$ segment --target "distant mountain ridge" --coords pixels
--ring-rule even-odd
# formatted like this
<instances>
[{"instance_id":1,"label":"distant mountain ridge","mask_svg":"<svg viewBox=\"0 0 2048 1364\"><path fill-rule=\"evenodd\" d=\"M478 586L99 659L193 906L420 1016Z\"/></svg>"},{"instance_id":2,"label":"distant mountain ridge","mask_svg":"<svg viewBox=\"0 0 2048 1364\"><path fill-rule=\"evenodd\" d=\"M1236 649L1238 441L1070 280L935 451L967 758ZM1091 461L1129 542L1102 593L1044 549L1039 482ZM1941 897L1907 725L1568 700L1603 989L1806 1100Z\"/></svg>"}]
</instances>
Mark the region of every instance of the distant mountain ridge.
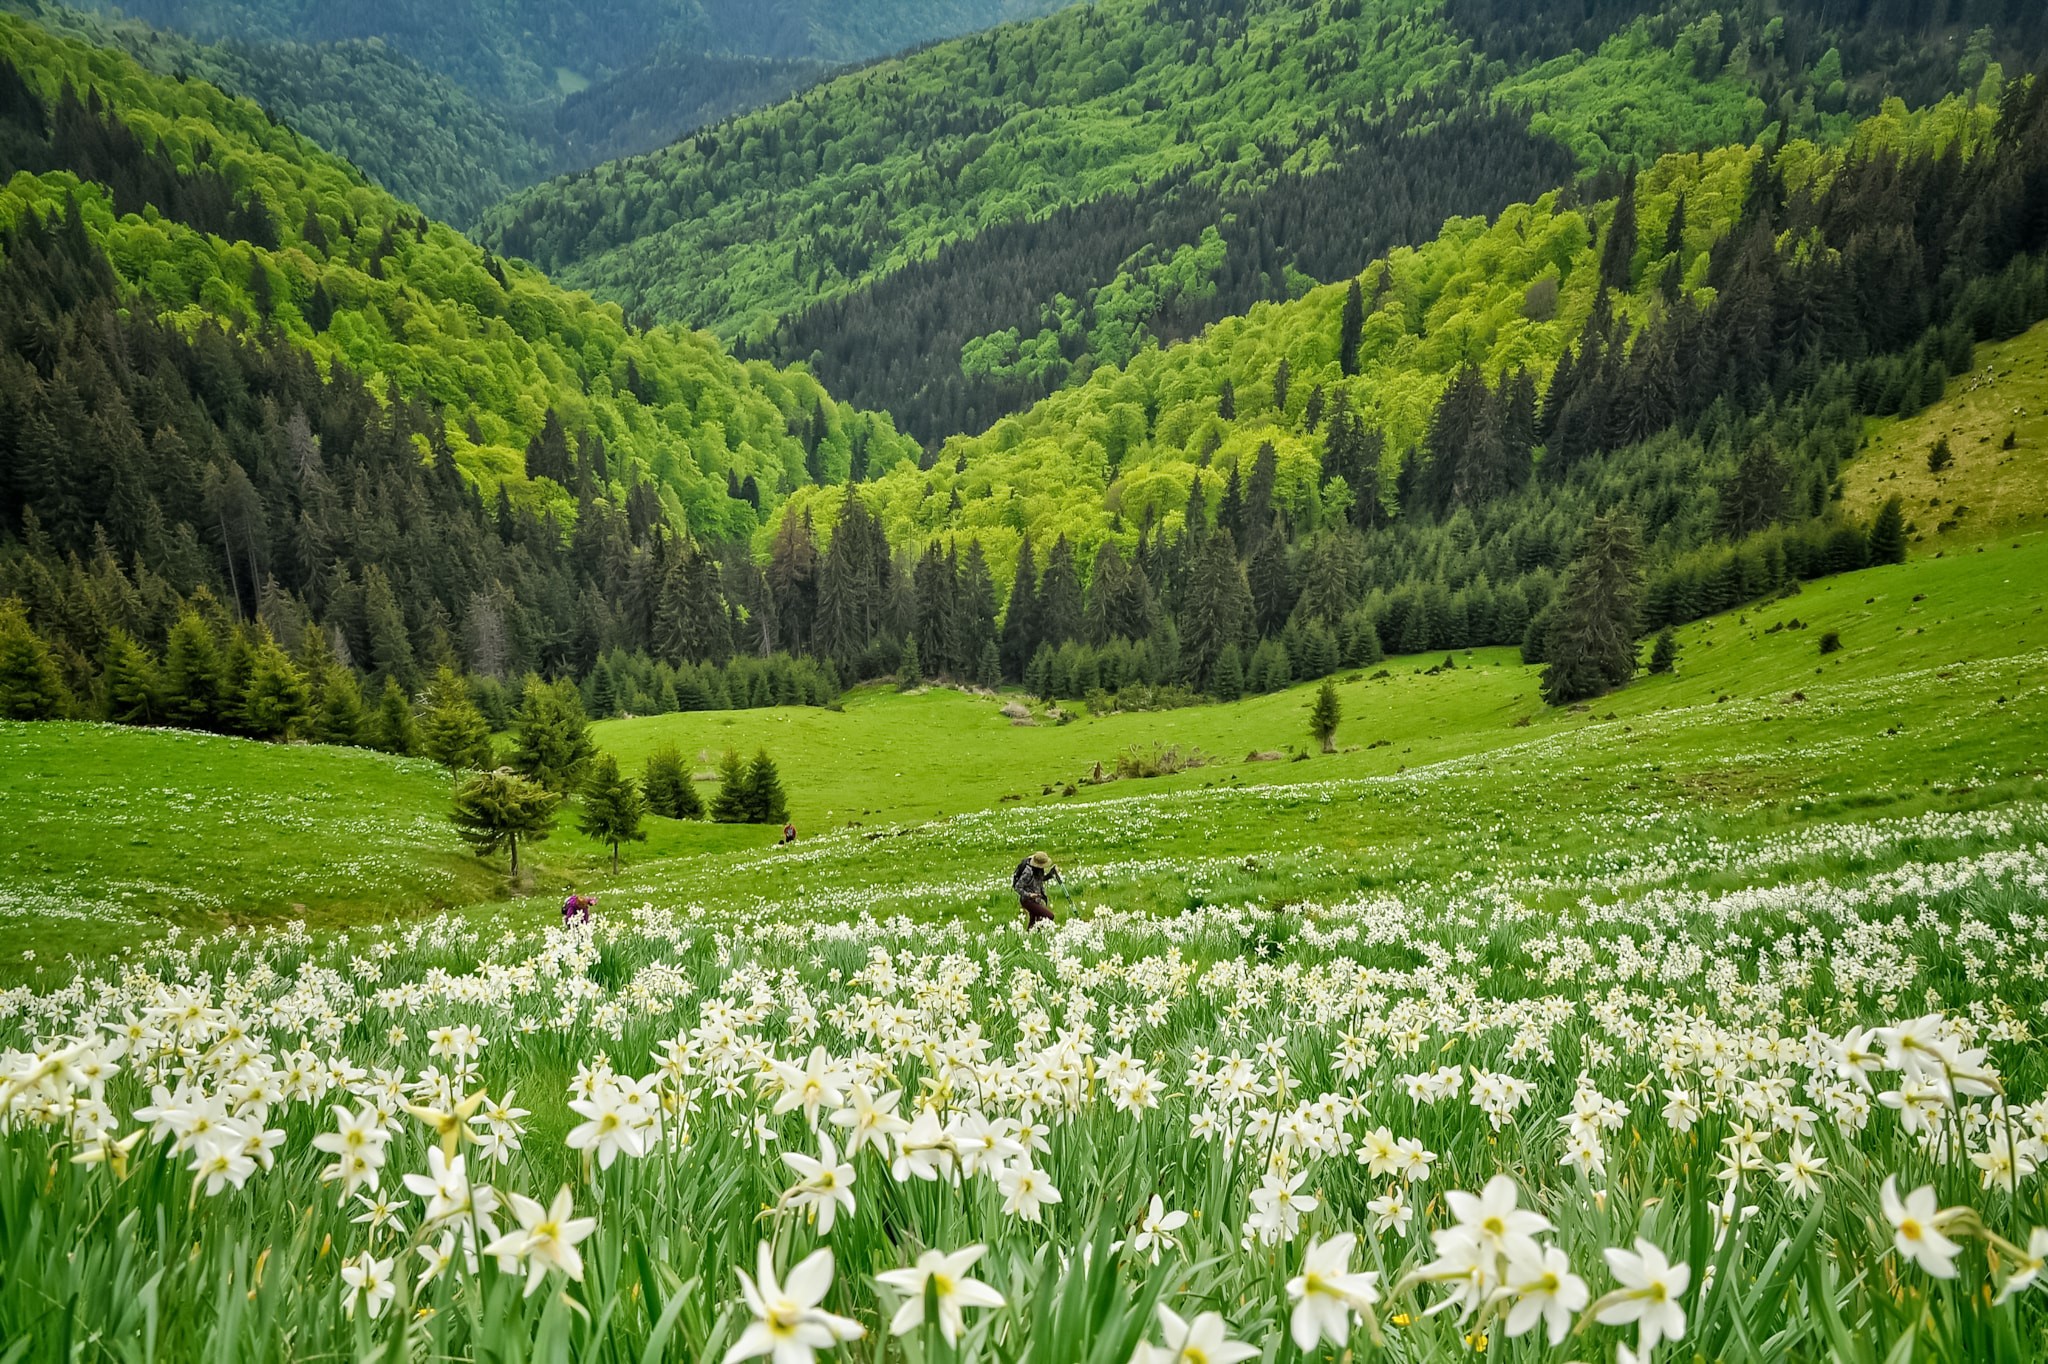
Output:
<instances>
[{"instance_id":1,"label":"distant mountain ridge","mask_svg":"<svg viewBox=\"0 0 2048 1364\"><path fill-rule=\"evenodd\" d=\"M395 193L458 225L472 224L489 205L546 176L653 149L741 110L774 102L850 64L923 42L1052 8L1059 0L948 0L935 6L876 0L764 6L717 0L630 0L598 7L532 0L508 7L395 0L341 5L290 0L135 0L119 6L80 0L78 12L44 0L0 0L0 4L92 41L119 45L160 73L199 77L255 101L361 167Z\"/></svg>"},{"instance_id":2,"label":"distant mountain ridge","mask_svg":"<svg viewBox=\"0 0 2048 1364\"><path fill-rule=\"evenodd\" d=\"M2028 70L2048 49L2048 9L1963 0L1930 20L1926 6L1829 0L1597 0L1564 25L1515 0L1102 0L1033 22L962 38L828 82L777 106L736 117L660 151L535 186L485 216L481 238L648 318L686 318L780 361L809 360L832 385L889 411L927 443L986 424L1144 345L1360 269L1387 243L1425 239L1446 216L1488 212L1586 175L1599 194L1660 154L1778 136L1837 141L1893 94L1915 107L1977 88L1994 64ZM1224 238L1222 251L1202 247L1208 229Z\"/></svg>"}]
</instances>

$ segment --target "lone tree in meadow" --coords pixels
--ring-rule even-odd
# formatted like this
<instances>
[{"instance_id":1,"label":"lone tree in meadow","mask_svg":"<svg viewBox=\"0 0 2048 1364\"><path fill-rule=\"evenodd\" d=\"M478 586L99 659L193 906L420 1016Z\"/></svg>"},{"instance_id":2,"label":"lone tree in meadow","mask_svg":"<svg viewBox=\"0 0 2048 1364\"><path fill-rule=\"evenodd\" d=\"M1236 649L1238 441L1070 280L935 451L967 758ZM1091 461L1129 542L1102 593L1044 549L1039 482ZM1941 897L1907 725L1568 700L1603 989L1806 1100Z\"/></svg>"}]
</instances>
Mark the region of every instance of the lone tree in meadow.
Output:
<instances>
[{"instance_id":1,"label":"lone tree in meadow","mask_svg":"<svg viewBox=\"0 0 2048 1364\"><path fill-rule=\"evenodd\" d=\"M518 772L560 796L574 790L581 781L594 754L580 695L567 681L548 683L534 676L527 681L514 725L516 742L511 766Z\"/></svg>"},{"instance_id":2,"label":"lone tree in meadow","mask_svg":"<svg viewBox=\"0 0 2048 1364\"><path fill-rule=\"evenodd\" d=\"M1336 752L1335 735L1341 719L1341 705L1334 682L1326 679L1318 690L1311 712L1310 722L1311 732L1325 754Z\"/></svg>"},{"instance_id":3,"label":"lone tree in meadow","mask_svg":"<svg viewBox=\"0 0 2048 1364\"><path fill-rule=\"evenodd\" d=\"M764 748L756 754L746 773L745 784L745 809L748 823L781 824L788 820L788 806L786 794L781 784L777 767Z\"/></svg>"},{"instance_id":4,"label":"lone tree in meadow","mask_svg":"<svg viewBox=\"0 0 2048 1364\"><path fill-rule=\"evenodd\" d=\"M483 770L492 765L493 753L489 724L472 700L467 680L453 668L444 665L439 669L425 696L425 710L420 726L421 752L454 771Z\"/></svg>"},{"instance_id":5,"label":"lone tree in meadow","mask_svg":"<svg viewBox=\"0 0 2048 1364\"><path fill-rule=\"evenodd\" d=\"M702 819L705 813L704 806L680 752L671 744L657 749L649 756L642 780L642 790L651 813L667 818L682 819Z\"/></svg>"},{"instance_id":6,"label":"lone tree in meadow","mask_svg":"<svg viewBox=\"0 0 2048 1364\"><path fill-rule=\"evenodd\" d=\"M519 844L522 839L532 842L543 841L552 833L560 797L504 766L493 771L480 772L465 780L456 790L451 818L459 835L476 849L480 856L489 856L504 848L510 855L510 875L516 880L519 874Z\"/></svg>"},{"instance_id":7,"label":"lone tree in meadow","mask_svg":"<svg viewBox=\"0 0 2048 1364\"><path fill-rule=\"evenodd\" d=\"M1587 530L1579 555L1568 568L1545 649L1547 664L1540 683L1544 697L1551 705L1564 705L1604 693L1626 683L1637 669L1636 639L1642 576L1640 543L1633 523L1618 513L1595 518Z\"/></svg>"},{"instance_id":8,"label":"lone tree in meadow","mask_svg":"<svg viewBox=\"0 0 2048 1364\"><path fill-rule=\"evenodd\" d=\"M1679 652L1679 646L1674 627L1667 625L1656 635L1649 657L1647 669L1650 674L1669 674L1673 672Z\"/></svg>"},{"instance_id":9,"label":"lone tree in meadow","mask_svg":"<svg viewBox=\"0 0 2048 1364\"><path fill-rule=\"evenodd\" d=\"M721 759L719 770L720 785L710 804L710 813L712 821L726 823L748 823L748 770L745 761L737 751L728 749Z\"/></svg>"},{"instance_id":10,"label":"lone tree in meadow","mask_svg":"<svg viewBox=\"0 0 2048 1364\"><path fill-rule=\"evenodd\" d=\"M588 837L610 845L612 853L612 870L615 875L619 869L621 843L627 841L645 841L647 836L640 823L647 810L647 801L631 778L623 776L614 757L607 753L599 756L592 765L582 788L583 806L578 828Z\"/></svg>"},{"instance_id":11,"label":"lone tree in meadow","mask_svg":"<svg viewBox=\"0 0 2048 1364\"><path fill-rule=\"evenodd\" d=\"M1873 519L1868 537L1869 561L1872 565L1899 564L1905 562L1906 546L1903 505L1900 496L1894 494L1882 504Z\"/></svg>"}]
</instances>

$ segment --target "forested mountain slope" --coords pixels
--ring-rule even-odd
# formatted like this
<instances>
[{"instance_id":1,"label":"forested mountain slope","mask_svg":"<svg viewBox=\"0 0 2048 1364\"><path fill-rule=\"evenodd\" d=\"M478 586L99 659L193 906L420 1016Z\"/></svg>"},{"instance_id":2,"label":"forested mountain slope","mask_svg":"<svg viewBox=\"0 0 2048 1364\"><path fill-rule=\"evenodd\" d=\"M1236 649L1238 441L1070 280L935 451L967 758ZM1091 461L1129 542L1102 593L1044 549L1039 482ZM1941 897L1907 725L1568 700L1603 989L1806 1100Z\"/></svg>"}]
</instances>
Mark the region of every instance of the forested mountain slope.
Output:
<instances>
[{"instance_id":1,"label":"forested mountain slope","mask_svg":"<svg viewBox=\"0 0 2048 1364\"><path fill-rule=\"evenodd\" d=\"M1429 237L1444 217L1496 211L1588 170L1622 171L1670 150L1723 146L1765 133L1835 140L1892 94L1915 106L1979 85L1994 61L2029 67L2048 41L2048 18L2001 2L1949 6L1938 22L1914 7L1775 0L1716 6L1698 0L1588 5L1583 25L1531 28L1520 5L1468 0L1271 0L1257 4L1103 0L1035 22L952 42L833 81L648 156L539 186L486 217L484 239L638 311L709 325L764 355L810 359L826 382L887 410L928 443L987 422L1142 346L1360 269L1390 244Z\"/></svg>"},{"instance_id":2,"label":"forested mountain slope","mask_svg":"<svg viewBox=\"0 0 2048 1364\"><path fill-rule=\"evenodd\" d=\"M238 662L208 696L273 698L297 665L325 698L367 680L396 734L430 662L507 680L529 669L576 677L596 713L824 698L851 676L1023 681L1037 694L1136 708L1267 689L1403 652L1507 643L1559 666L1559 701L1598 693L1634 672L1637 634L1906 552L1899 507L1842 511L1836 488L1870 414L1919 412L1987 339L2017 335L2048 309L2048 82L1985 63L1972 91L1920 108L1892 99L1873 116L1630 164L1393 248L1323 287L1304 283L1161 350L1124 334L1126 351L1021 413L923 451L887 419L832 400L809 373L731 357L709 333L641 328L426 219L246 103L0 17L1 174L0 326L0 605L0 644L67 679L39 709L161 719L170 703L134 679L188 674L207 649ZM1416 96L1393 107L1476 168L1519 139L1577 161L1506 112ZM173 719L253 733L328 732L322 715L203 697ZM1618 585L1599 626L1618 645L1591 674L1570 664L1572 603L1593 579ZM1193 281L1226 234L1211 224L1152 279ZM1183 180L1188 196L1300 193L1207 181L1198 167ZM1365 121L1356 133L1392 176L1403 145ZM1314 213L1300 206L1274 229L1313 244Z\"/></svg>"},{"instance_id":3,"label":"forested mountain slope","mask_svg":"<svg viewBox=\"0 0 2048 1364\"><path fill-rule=\"evenodd\" d=\"M1638 622L1649 629L1779 589L1800 578L1904 550L1897 532L1835 515L1839 468L1859 447L1863 415L1918 411L1969 364L1977 339L2017 335L2048 309L2048 82L2002 84L1995 104L1954 97L1917 114L1896 103L1832 149L1796 140L1660 158L1604 202L1578 206L1556 193L1488 220L1455 220L1435 242L1395 250L1360 277L1214 325L1198 340L1144 352L976 435L952 438L924 468L898 467L849 500L832 490L805 491L759 544L771 560L806 557L799 521L821 534L849 513L893 544L927 542L913 609L922 666L968 666L948 637L950 567L965 541L1013 588L1003 627L1004 665L1020 673L1047 643L1148 639L1198 685L1238 687L1241 662L1257 650L1268 674L1300 669L1321 648L1339 658L1515 641L1544 656L1544 608L1598 516L1620 514L1638 528L1649 585ZM830 652L839 626L821 603L813 620Z\"/></svg>"},{"instance_id":4,"label":"forested mountain slope","mask_svg":"<svg viewBox=\"0 0 2048 1364\"><path fill-rule=\"evenodd\" d=\"M44 0L4 0L7 6L97 42L121 45L154 71L200 78L255 101L326 148L347 157L394 193L459 226L473 223L483 209L542 177L651 149L741 110L772 103L854 61L1051 9L1057 0L950 0L934 5L881 0L763 6L715 0L644 0L593 7L541 0L506 6L391 0L373 4L306 4L291 0L141 0L116 7L80 0L92 13L74 13Z\"/></svg>"},{"instance_id":5,"label":"forested mountain slope","mask_svg":"<svg viewBox=\"0 0 2048 1364\"><path fill-rule=\"evenodd\" d=\"M903 459L915 448L881 419L838 405L806 374L735 360L703 332L628 329L615 309L558 290L529 267L508 265L392 197L254 108L201 83L154 78L128 59L0 14L0 525L47 568L78 555L147 581L156 612L195 590L215 591L232 611L334 620L359 647L392 658L447 652L465 634L505 666L563 665L578 629L592 631L677 562L684 524L702 538L745 537L761 504L798 483Z\"/></svg>"},{"instance_id":6,"label":"forested mountain slope","mask_svg":"<svg viewBox=\"0 0 2048 1364\"><path fill-rule=\"evenodd\" d=\"M1048 12L1063 0L795 0L767 5L744 0L612 0L599 6L552 0L449 0L363 0L341 5L319 0L131 0L118 6L97 6L210 42L227 40L316 43L377 39L476 92L494 91L508 103L543 102L578 84L633 68L662 44L721 55L842 62L868 59L914 45Z\"/></svg>"}]
</instances>

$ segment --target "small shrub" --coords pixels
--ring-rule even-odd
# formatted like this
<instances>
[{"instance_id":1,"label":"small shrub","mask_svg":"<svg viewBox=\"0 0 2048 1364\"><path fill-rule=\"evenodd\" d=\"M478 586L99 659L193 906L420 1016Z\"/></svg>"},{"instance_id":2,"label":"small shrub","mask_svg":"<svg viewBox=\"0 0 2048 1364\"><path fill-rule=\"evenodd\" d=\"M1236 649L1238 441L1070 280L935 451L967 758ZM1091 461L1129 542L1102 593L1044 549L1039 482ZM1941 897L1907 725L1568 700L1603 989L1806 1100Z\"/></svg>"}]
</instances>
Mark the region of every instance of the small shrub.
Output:
<instances>
[{"instance_id":1,"label":"small shrub","mask_svg":"<svg viewBox=\"0 0 2048 1364\"><path fill-rule=\"evenodd\" d=\"M1927 460L1927 467L1931 473L1940 473L1953 465L1953 454L1945 435L1931 448Z\"/></svg>"},{"instance_id":2,"label":"small shrub","mask_svg":"<svg viewBox=\"0 0 2048 1364\"><path fill-rule=\"evenodd\" d=\"M1209 765L1210 759L1196 746L1184 750L1177 744L1154 744L1149 748L1133 744L1116 758L1116 776L1121 779L1145 779L1168 775Z\"/></svg>"},{"instance_id":3,"label":"small shrub","mask_svg":"<svg viewBox=\"0 0 2048 1364\"><path fill-rule=\"evenodd\" d=\"M1824 656L1839 651L1843 645L1838 632L1834 631L1827 631L1819 639L1819 652Z\"/></svg>"},{"instance_id":4,"label":"small shrub","mask_svg":"<svg viewBox=\"0 0 2048 1364\"><path fill-rule=\"evenodd\" d=\"M1679 652L1679 646L1675 630L1667 625L1655 638L1648 661L1648 671L1652 674L1669 674L1673 672Z\"/></svg>"}]
</instances>

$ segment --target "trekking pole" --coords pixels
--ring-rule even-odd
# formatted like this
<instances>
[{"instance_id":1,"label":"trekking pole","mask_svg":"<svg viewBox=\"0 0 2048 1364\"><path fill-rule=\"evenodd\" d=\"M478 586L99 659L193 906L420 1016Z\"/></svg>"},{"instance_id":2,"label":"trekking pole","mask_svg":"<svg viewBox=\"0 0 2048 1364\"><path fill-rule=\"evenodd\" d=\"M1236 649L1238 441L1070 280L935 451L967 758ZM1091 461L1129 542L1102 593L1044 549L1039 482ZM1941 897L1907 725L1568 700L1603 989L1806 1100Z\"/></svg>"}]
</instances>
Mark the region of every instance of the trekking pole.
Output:
<instances>
[{"instance_id":1,"label":"trekking pole","mask_svg":"<svg viewBox=\"0 0 2048 1364\"><path fill-rule=\"evenodd\" d=\"M1070 890L1063 876L1058 882L1061 888L1067 904L1069 905L1070 915L1073 913L1073 898Z\"/></svg>"}]
</instances>

